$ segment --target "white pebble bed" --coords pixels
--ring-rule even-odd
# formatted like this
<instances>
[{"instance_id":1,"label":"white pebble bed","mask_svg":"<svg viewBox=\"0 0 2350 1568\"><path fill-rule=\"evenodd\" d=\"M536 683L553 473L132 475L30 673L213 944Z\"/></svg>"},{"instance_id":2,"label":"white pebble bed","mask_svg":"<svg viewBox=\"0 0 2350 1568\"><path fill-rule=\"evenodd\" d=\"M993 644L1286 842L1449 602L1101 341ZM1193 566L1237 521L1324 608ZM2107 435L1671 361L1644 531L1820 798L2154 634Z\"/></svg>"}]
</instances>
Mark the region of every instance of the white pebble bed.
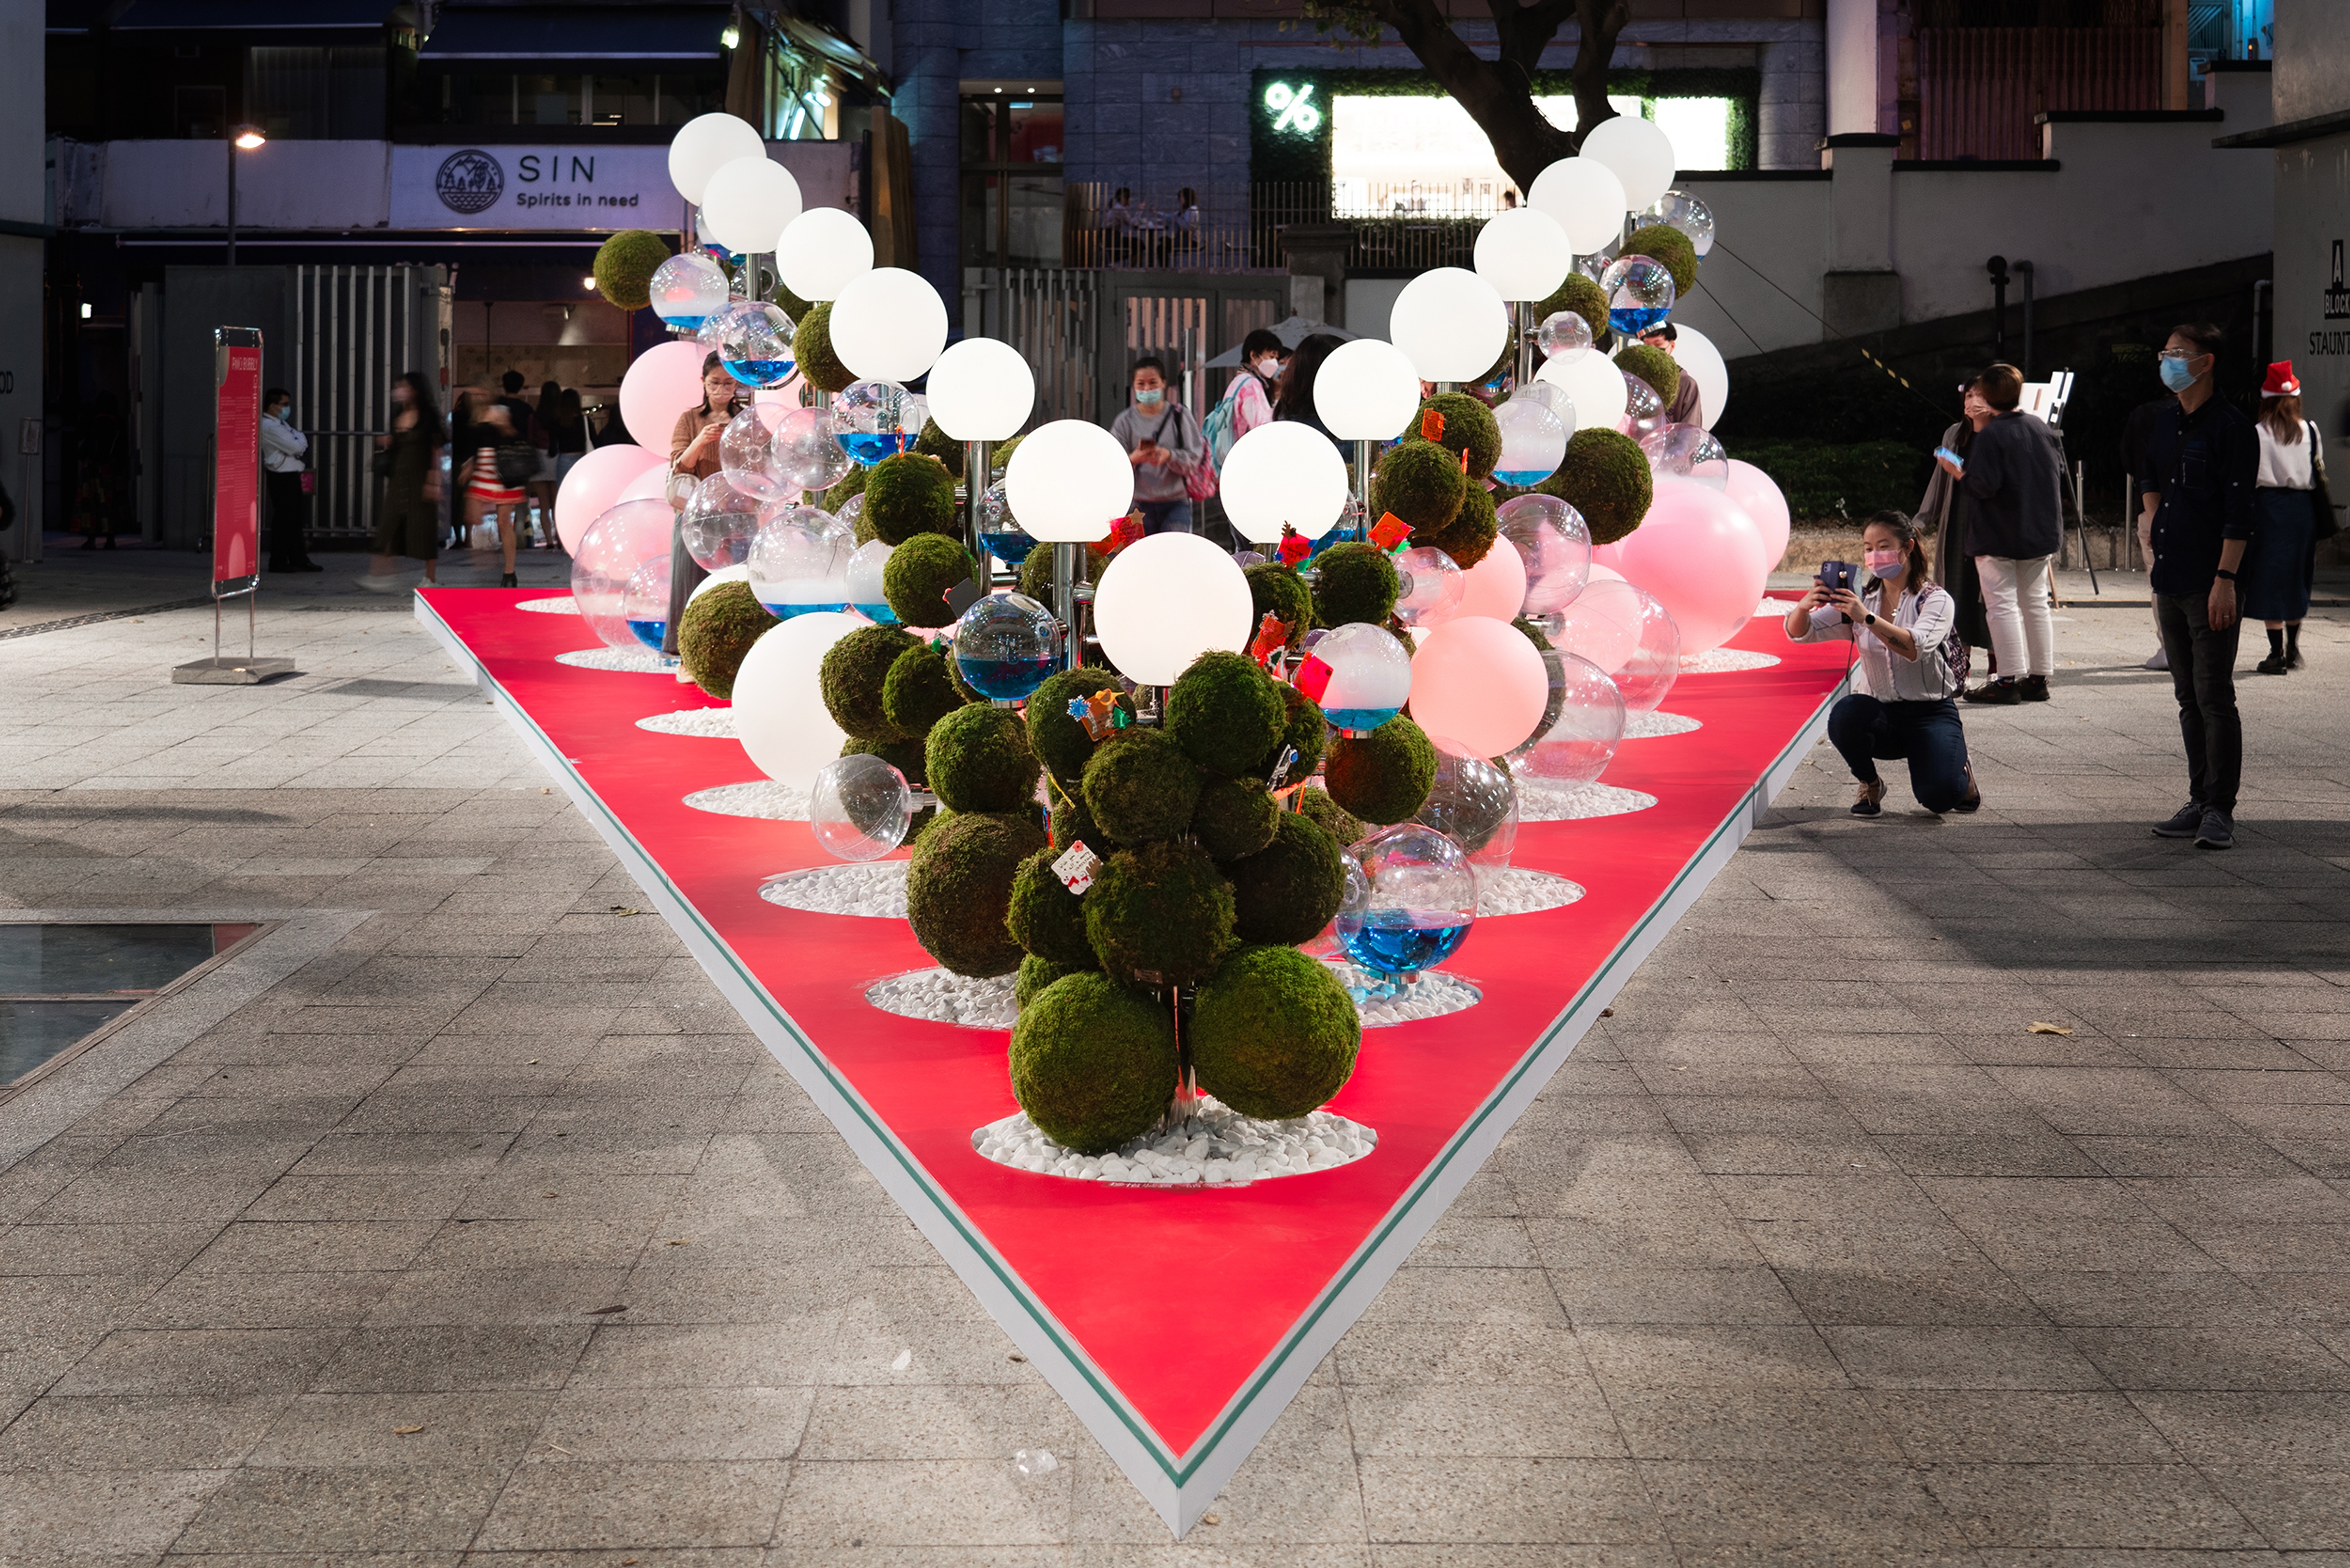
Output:
<instances>
[{"instance_id":1,"label":"white pebble bed","mask_svg":"<svg viewBox=\"0 0 2350 1568\"><path fill-rule=\"evenodd\" d=\"M1796 598L1782 598L1765 597L1760 601L1753 614L1756 617L1767 617L1782 619L1797 602Z\"/></svg>"},{"instance_id":2,"label":"white pebble bed","mask_svg":"<svg viewBox=\"0 0 2350 1568\"><path fill-rule=\"evenodd\" d=\"M1522 775L1516 779L1522 823L1582 820L1629 814L1656 806L1658 798L1646 793L1596 783L1576 786L1565 786L1538 778Z\"/></svg>"},{"instance_id":3,"label":"white pebble bed","mask_svg":"<svg viewBox=\"0 0 2350 1568\"><path fill-rule=\"evenodd\" d=\"M1510 867L1485 879L1481 887L1478 911L1482 918L1541 912L1567 906L1585 897L1586 889L1566 877L1529 868Z\"/></svg>"},{"instance_id":4,"label":"white pebble bed","mask_svg":"<svg viewBox=\"0 0 2350 1568\"><path fill-rule=\"evenodd\" d=\"M1771 668L1782 661L1775 656L1739 649L1721 648L1700 654L1683 655L1680 666L1681 674L1701 674L1745 671Z\"/></svg>"},{"instance_id":5,"label":"white pebble bed","mask_svg":"<svg viewBox=\"0 0 2350 1568\"><path fill-rule=\"evenodd\" d=\"M636 721L637 727L655 732L674 735L732 740L736 738L734 714L730 706L654 714Z\"/></svg>"},{"instance_id":6,"label":"white pebble bed","mask_svg":"<svg viewBox=\"0 0 2350 1568\"><path fill-rule=\"evenodd\" d=\"M1087 1180L1165 1187L1247 1185L1251 1182L1336 1168L1368 1156L1378 1145L1375 1130L1324 1109L1293 1120L1267 1121L1245 1116L1202 1095L1196 1113L1173 1127L1144 1135L1101 1157L1081 1156L1051 1141L1022 1113L983 1127L972 1135L975 1153L997 1163L1038 1173Z\"/></svg>"},{"instance_id":7,"label":"white pebble bed","mask_svg":"<svg viewBox=\"0 0 2350 1568\"><path fill-rule=\"evenodd\" d=\"M651 649L621 649L609 647L565 652L556 655L556 662L575 667L608 671L674 675L676 664Z\"/></svg>"},{"instance_id":8,"label":"white pebble bed","mask_svg":"<svg viewBox=\"0 0 2350 1568\"><path fill-rule=\"evenodd\" d=\"M968 1027L1009 1031L1015 1023L1018 1011L1014 996L1014 976L1009 975L973 980L935 968L906 972L880 981L867 988L868 1003L898 1016ZM1430 971L1396 998L1360 1006L1360 1021L1367 1030L1463 1012L1482 1002L1482 993L1473 984L1440 971Z\"/></svg>"},{"instance_id":9,"label":"white pebble bed","mask_svg":"<svg viewBox=\"0 0 2350 1568\"><path fill-rule=\"evenodd\" d=\"M1659 738L1694 732L1702 727L1700 721L1681 715L1654 711L1627 713L1624 739Z\"/></svg>"},{"instance_id":10,"label":"white pebble bed","mask_svg":"<svg viewBox=\"0 0 2350 1568\"><path fill-rule=\"evenodd\" d=\"M1470 1009L1482 1002L1482 993L1474 984L1444 971L1424 971L1419 980L1389 999L1357 1004L1361 1023L1367 1029L1387 1027L1445 1016Z\"/></svg>"},{"instance_id":11,"label":"white pebble bed","mask_svg":"<svg viewBox=\"0 0 2350 1568\"><path fill-rule=\"evenodd\" d=\"M787 821L806 821L809 803L805 793L775 781L762 780L712 787L685 795L681 803L690 808L723 815Z\"/></svg>"},{"instance_id":12,"label":"white pebble bed","mask_svg":"<svg viewBox=\"0 0 2350 1568\"><path fill-rule=\"evenodd\" d=\"M581 613L576 599L567 596L524 601L514 607L522 611L546 614L577 615Z\"/></svg>"},{"instance_id":13,"label":"white pebble bed","mask_svg":"<svg viewBox=\"0 0 2350 1568\"><path fill-rule=\"evenodd\" d=\"M907 915L906 887L907 860L882 860L868 863L828 866L782 874L761 884L760 896L765 901L782 907L816 913L876 918L905 919Z\"/></svg>"}]
</instances>

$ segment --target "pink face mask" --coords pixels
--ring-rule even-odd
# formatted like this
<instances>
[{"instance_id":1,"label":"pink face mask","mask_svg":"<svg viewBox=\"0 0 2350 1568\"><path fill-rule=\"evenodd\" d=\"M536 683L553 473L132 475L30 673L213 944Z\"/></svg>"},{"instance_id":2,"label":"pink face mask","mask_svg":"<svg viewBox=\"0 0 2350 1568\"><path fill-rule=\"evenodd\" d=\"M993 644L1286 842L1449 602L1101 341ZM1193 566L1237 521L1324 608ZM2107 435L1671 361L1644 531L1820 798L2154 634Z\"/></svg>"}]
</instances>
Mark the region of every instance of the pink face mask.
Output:
<instances>
[{"instance_id":1,"label":"pink face mask","mask_svg":"<svg viewBox=\"0 0 2350 1568\"><path fill-rule=\"evenodd\" d=\"M1866 562L1872 575L1881 580L1889 579L1901 574L1904 565L1904 556L1900 551L1881 552L1873 551L1866 553Z\"/></svg>"}]
</instances>

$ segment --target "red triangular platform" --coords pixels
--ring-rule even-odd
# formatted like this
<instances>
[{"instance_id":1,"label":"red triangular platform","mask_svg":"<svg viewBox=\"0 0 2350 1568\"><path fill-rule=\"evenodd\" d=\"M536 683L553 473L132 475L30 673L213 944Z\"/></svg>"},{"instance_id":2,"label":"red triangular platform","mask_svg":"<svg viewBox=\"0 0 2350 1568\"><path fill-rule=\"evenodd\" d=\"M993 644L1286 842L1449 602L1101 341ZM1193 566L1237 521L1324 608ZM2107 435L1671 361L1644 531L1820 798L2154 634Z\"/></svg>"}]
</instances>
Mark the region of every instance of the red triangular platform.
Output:
<instances>
[{"instance_id":1,"label":"red triangular platform","mask_svg":"<svg viewBox=\"0 0 2350 1568\"><path fill-rule=\"evenodd\" d=\"M1733 642L1779 658L1770 670L1684 677L1666 706L1703 724L1685 735L1627 742L1606 782L1657 795L1658 806L1625 816L1521 826L1513 863L1570 877L1588 891L1566 909L1482 921L1447 969L1478 983L1484 1000L1468 1012L1368 1033L1356 1075L1332 1108L1378 1129L1377 1152L1342 1168L1232 1189L1139 1189L1041 1177L993 1164L972 1152L972 1130L1016 1110L1004 1067L1004 1034L889 1015L864 1000L873 981L932 964L903 922L797 912L762 900L760 882L782 871L830 863L804 825L712 815L681 804L689 792L759 776L736 743L649 733L635 722L655 712L714 705L671 677L596 671L556 663L555 655L593 644L577 617L515 611L530 591L469 589L421 593L417 613L505 709L755 1030L1180 1534L1198 1516L1305 1376L1437 1218L1603 1006L1734 848L1814 737L1846 669L1841 647L1790 645L1767 620ZM1155 1282L1176 1276L1214 1279L1211 1302Z\"/></svg>"}]
</instances>

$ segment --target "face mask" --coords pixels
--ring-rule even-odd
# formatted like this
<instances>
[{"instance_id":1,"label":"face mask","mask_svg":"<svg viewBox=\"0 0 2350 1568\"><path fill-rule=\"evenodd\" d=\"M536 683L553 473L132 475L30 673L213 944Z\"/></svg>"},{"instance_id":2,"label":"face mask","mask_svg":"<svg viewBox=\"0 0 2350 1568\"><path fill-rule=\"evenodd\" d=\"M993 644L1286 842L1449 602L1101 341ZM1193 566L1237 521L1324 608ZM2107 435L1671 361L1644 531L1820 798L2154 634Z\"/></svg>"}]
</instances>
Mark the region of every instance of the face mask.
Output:
<instances>
[{"instance_id":1,"label":"face mask","mask_svg":"<svg viewBox=\"0 0 2350 1568\"><path fill-rule=\"evenodd\" d=\"M1164 395L1162 389L1138 389L1134 395L1136 403L1139 406L1147 408L1156 407L1162 400Z\"/></svg>"},{"instance_id":2,"label":"face mask","mask_svg":"<svg viewBox=\"0 0 2350 1568\"><path fill-rule=\"evenodd\" d=\"M1899 552L1885 553L1871 552L1866 556L1866 563L1873 576L1879 580L1887 580L1900 575L1904 569L1905 558Z\"/></svg>"},{"instance_id":3,"label":"face mask","mask_svg":"<svg viewBox=\"0 0 2350 1568\"><path fill-rule=\"evenodd\" d=\"M2160 378L2166 389L2174 393L2182 393L2198 379L2190 368L2192 361L2163 358L2158 363Z\"/></svg>"},{"instance_id":4,"label":"face mask","mask_svg":"<svg viewBox=\"0 0 2350 1568\"><path fill-rule=\"evenodd\" d=\"M1272 356L1259 359L1255 367L1257 373L1267 381L1278 379L1281 368L1279 360Z\"/></svg>"}]
</instances>

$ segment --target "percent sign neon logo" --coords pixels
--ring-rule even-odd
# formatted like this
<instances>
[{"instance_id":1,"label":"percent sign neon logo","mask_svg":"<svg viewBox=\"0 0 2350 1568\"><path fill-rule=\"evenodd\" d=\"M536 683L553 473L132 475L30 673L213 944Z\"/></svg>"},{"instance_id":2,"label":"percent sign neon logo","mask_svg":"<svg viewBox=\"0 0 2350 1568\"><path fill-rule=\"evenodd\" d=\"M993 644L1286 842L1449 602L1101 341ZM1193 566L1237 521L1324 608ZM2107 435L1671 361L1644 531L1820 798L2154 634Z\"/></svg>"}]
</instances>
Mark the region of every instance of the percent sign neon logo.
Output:
<instances>
[{"instance_id":1,"label":"percent sign neon logo","mask_svg":"<svg viewBox=\"0 0 2350 1568\"><path fill-rule=\"evenodd\" d=\"M1315 89L1311 82L1294 89L1287 84L1277 82L1267 85L1264 97L1265 107L1277 114L1274 131L1293 130L1300 134L1311 135L1318 129L1322 119L1321 111L1308 101Z\"/></svg>"}]
</instances>

